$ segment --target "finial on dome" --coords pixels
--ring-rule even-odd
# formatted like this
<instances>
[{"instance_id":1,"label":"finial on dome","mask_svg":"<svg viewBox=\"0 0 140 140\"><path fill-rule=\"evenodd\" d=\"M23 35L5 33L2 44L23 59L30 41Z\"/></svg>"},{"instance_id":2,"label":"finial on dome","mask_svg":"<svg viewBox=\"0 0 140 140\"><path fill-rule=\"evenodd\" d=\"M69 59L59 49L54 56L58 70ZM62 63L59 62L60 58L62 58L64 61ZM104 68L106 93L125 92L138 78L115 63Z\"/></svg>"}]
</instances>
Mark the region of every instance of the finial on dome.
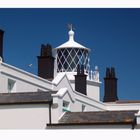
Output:
<instances>
[{"instance_id":1,"label":"finial on dome","mask_svg":"<svg viewBox=\"0 0 140 140\"><path fill-rule=\"evenodd\" d=\"M68 30L69 28L72 32L73 28L72 24L68 24Z\"/></svg>"},{"instance_id":2,"label":"finial on dome","mask_svg":"<svg viewBox=\"0 0 140 140\"><path fill-rule=\"evenodd\" d=\"M74 33L72 24L68 24L68 29L70 29L69 34L68 32L69 36L69 40L72 40L70 41L74 40Z\"/></svg>"}]
</instances>

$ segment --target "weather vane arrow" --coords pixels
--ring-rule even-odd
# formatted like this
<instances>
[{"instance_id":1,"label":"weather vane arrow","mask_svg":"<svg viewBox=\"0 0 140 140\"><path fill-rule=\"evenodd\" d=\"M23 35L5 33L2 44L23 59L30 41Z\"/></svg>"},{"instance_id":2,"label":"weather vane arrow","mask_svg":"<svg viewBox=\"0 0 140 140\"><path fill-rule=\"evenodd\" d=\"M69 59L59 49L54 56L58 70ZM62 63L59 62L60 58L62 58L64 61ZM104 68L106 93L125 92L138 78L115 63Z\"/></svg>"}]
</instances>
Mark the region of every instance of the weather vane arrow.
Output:
<instances>
[{"instance_id":1,"label":"weather vane arrow","mask_svg":"<svg viewBox=\"0 0 140 140\"><path fill-rule=\"evenodd\" d=\"M76 30L74 29L72 24L68 24L68 29L71 30Z\"/></svg>"}]
</instances>

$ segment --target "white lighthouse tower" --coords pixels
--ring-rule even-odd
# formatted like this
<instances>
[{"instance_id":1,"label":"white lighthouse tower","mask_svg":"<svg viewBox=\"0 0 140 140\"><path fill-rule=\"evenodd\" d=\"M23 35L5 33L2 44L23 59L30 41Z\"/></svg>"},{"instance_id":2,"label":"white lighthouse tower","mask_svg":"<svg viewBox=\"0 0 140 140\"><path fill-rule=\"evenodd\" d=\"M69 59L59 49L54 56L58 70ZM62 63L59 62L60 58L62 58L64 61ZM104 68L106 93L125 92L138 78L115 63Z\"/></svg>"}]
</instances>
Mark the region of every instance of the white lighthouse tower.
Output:
<instances>
[{"instance_id":1,"label":"white lighthouse tower","mask_svg":"<svg viewBox=\"0 0 140 140\"><path fill-rule=\"evenodd\" d=\"M99 88L100 84L99 77L99 71L97 66L96 65L95 70L92 70L91 71L89 61L90 63L90 56L89 58L90 49L78 43L74 40L74 34L75 34L72 28L72 24L71 27L68 33L69 39L68 41L59 46L54 49L55 64L54 66L55 76L57 76L60 74L65 73L70 81L70 82L74 90L75 88L75 75L77 74L77 70L78 66L82 66L84 70L84 74L87 75L86 81L87 85L87 96L88 96L97 100L99 100Z\"/></svg>"}]
</instances>

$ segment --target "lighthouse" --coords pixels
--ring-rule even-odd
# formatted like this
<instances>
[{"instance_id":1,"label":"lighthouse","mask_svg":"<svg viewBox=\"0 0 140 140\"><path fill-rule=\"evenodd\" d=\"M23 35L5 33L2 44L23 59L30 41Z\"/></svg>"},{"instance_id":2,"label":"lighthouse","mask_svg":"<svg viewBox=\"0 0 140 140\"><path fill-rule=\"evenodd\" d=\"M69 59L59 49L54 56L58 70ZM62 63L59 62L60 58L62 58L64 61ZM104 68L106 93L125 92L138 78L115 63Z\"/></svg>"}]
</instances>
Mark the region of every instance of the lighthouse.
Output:
<instances>
[{"instance_id":1,"label":"lighthouse","mask_svg":"<svg viewBox=\"0 0 140 140\"><path fill-rule=\"evenodd\" d=\"M94 70L91 69L90 62L90 52L91 50L87 47L86 47L75 41L75 32L73 31L72 24L68 32L68 41L67 41L64 43L53 49L53 57L55 58L54 67L54 77L59 77L62 73L66 74L68 78L73 89L79 92L83 92L83 94L96 100L100 100L100 86L101 82L99 80L99 70L97 66L96 65Z\"/></svg>"},{"instance_id":2,"label":"lighthouse","mask_svg":"<svg viewBox=\"0 0 140 140\"><path fill-rule=\"evenodd\" d=\"M42 45L41 48L41 52L39 57L38 55L38 76L51 81L55 83L54 81L59 81L55 79L61 79L65 74L70 84L73 89L73 90L77 92L77 94L80 93L86 96L94 99L99 101L100 99L100 85L101 83L99 79L99 69L96 65L94 69L90 66L90 52L91 50L87 47L86 47L75 41L75 32L73 31L72 24L68 32L68 41L65 42L55 48L52 49L52 46L48 44L46 45ZM64 86L65 88L65 83Z\"/></svg>"}]
</instances>

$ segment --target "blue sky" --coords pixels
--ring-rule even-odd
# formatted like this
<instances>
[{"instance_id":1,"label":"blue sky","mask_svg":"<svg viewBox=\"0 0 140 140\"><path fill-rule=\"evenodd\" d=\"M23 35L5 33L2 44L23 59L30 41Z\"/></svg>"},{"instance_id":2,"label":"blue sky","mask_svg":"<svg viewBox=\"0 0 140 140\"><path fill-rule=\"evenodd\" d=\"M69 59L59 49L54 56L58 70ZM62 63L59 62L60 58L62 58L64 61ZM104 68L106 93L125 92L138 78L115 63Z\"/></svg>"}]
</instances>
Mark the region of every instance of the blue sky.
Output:
<instances>
[{"instance_id":1,"label":"blue sky","mask_svg":"<svg viewBox=\"0 0 140 140\"><path fill-rule=\"evenodd\" d=\"M90 58L91 58L90 63L92 68L97 65L100 70L100 80L102 81L101 88L101 101L104 93L104 79L106 67L115 67L118 80L118 95L120 100L140 100L140 86L139 82L140 76L140 34L140 9L106 9L108 8L102 9L95 8L91 9L49 9L37 9L0 9L0 28L5 31L4 38L4 58L6 63L13 65L17 67L36 74L37 72L37 57L40 53L40 48L41 44L51 44L54 48L67 41L68 39L68 33L67 24L72 23L75 29L75 40L81 44L91 49ZM27 66L31 63L33 64L32 69Z\"/></svg>"}]
</instances>

